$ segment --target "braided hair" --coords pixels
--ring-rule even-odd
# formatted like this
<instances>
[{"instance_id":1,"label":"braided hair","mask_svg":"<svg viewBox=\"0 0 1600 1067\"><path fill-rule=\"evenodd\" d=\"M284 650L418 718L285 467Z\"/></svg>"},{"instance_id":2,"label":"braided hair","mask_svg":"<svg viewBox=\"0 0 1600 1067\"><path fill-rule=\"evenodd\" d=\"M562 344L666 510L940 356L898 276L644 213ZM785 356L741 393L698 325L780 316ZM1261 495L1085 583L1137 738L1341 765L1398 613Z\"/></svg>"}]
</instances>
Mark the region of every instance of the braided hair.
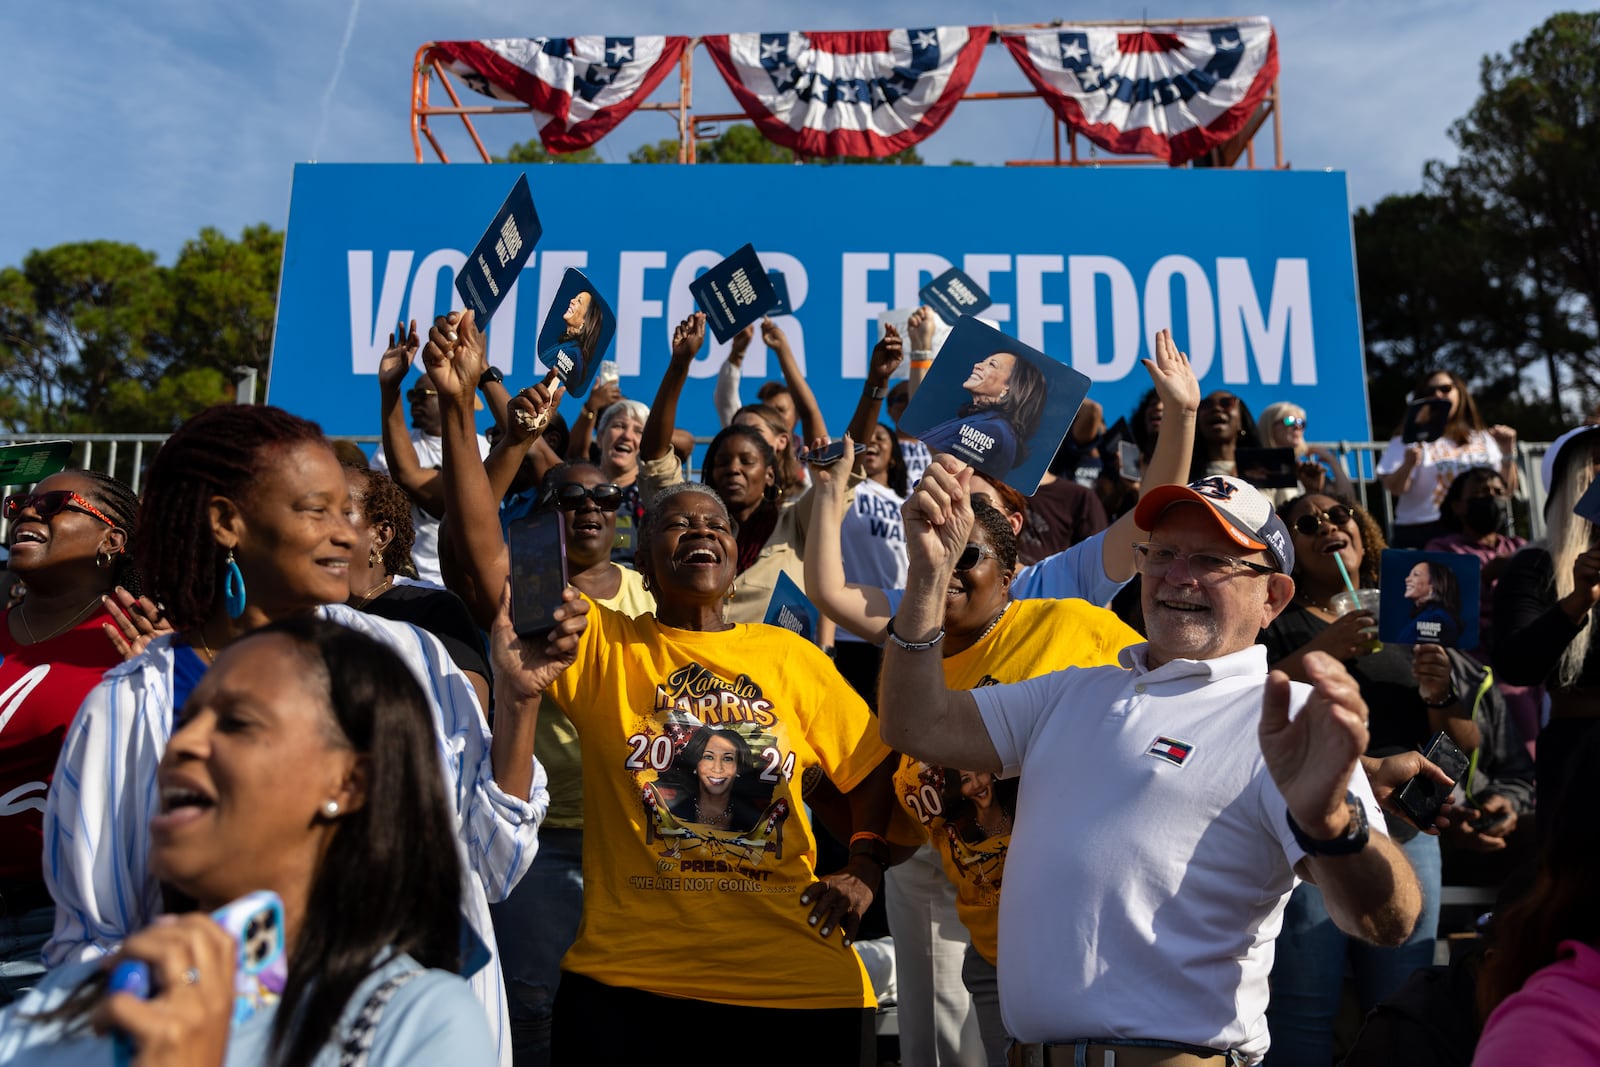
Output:
<instances>
[{"instance_id":1,"label":"braided hair","mask_svg":"<svg viewBox=\"0 0 1600 1067\"><path fill-rule=\"evenodd\" d=\"M92 502L122 529L130 546L135 540L139 524L140 498L129 485L109 474L86 469L72 472L92 484L88 495ZM113 558L112 575L114 582L136 597L143 595L143 585L140 570L129 547Z\"/></svg>"},{"instance_id":2,"label":"braided hair","mask_svg":"<svg viewBox=\"0 0 1600 1067\"><path fill-rule=\"evenodd\" d=\"M303 443L328 444L317 424L267 405L216 405L186 420L163 445L152 463L138 516L135 558L175 628L186 629L202 624L211 614L221 593L226 552L213 538L209 508L211 498L246 496L262 469L267 451Z\"/></svg>"}]
</instances>

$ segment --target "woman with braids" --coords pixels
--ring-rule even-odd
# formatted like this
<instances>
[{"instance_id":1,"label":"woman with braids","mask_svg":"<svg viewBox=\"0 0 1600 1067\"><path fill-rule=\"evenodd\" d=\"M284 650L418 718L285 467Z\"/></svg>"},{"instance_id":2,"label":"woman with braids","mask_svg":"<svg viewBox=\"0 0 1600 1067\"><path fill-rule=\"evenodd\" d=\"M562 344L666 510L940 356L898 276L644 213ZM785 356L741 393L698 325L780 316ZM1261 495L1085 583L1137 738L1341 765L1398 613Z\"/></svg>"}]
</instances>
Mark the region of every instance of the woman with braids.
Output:
<instances>
[{"instance_id":1,"label":"woman with braids","mask_svg":"<svg viewBox=\"0 0 1600 1067\"><path fill-rule=\"evenodd\" d=\"M974 1013L987 1063L1005 1064L1006 1033L1000 1019L996 971L999 894L1010 830L989 836L976 848L953 825L977 816L971 799L959 805L962 768L932 766L901 756L892 786L900 808L894 843L918 849L909 859L887 871L886 904L895 947L903 1051L908 1062L942 1062L972 1055L965 1020ZM1077 598L1015 600L1010 593L1017 560L1017 533L1008 518L976 493L974 484L971 527L965 549L948 578L940 653L948 685L963 689L1020 681L1069 667L1113 664L1120 649L1143 640L1107 610ZM816 603L841 627L878 643L890 638L892 618L905 590L846 583L840 561L840 518L848 497L842 464L813 471L816 494L812 550L806 565ZM947 468L962 466L952 456L933 460Z\"/></svg>"},{"instance_id":2,"label":"woman with braids","mask_svg":"<svg viewBox=\"0 0 1600 1067\"><path fill-rule=\"evenodd\" d=\"M448 1064L483 1067L496 1063L492 1037L459 970L462 871L452 845L454 814L438 770L433 720L426 698L401 657L377 641L336 624L298 614L231 643L195 687L162 757L156 781L161 800L150 826L150 865L162 882L195 901L201 911L130 932L116 958L146 963L154 987L148 1000L107 992L108 970L98 961L62 966L0 1022L0 1065L113 1064L110 1039L90 1032L114 1027L132 1041L139 1064L320 1067L356 1061L373 1065ZM236 944L207 914L251 892L275 892L283 902L285 970L278 995L233 1027Z\"/></svg>"},{"instance_id":3,"label":"woman with braids","mask_svg":"<svg viewBox=\"0 0 1600 1067\"><path fill-rule=\"evenodd\" d=\"M779 574L784 573L803 588L804 507L785 507L778 489L778 460L761 431L735 423L718 432L708 447L702 468L702 481L713 488L735 522L737 545L734 583L731 590L727 616L732 623L762 622ZM671 358L646 421L640 447L641 486L645 499L653 499L662 489L684 481L682 467L670 445L678 403L690 366L705 339L705 315L697 311L681 322L674 332Z\"/></svg>"},{"instance_id":4,"label":"woman with braids","mask_svg":"<svg viewBox=\"0 0 1600 1067\"><path fill-rule=\"evenodd\" d=\"M572 664L544 693L568 715L582 741L584 911L576 940L564 956L553 1016L552 1063L639 1063L659 1058L673 1034L713 1034L730 1049L754 1049L780 1041L782 1062L854 1064L870 1042L873 998L862 964L848 944L882 877L888 761L870 714L817 647L781 627L732 623L724 616L738 551L730 513L711 487L683 481L662 491L647 509L635 561L657 604L654 613L635 617L592 606ZM509 552L493 517L494 497L483 468L470 457L471 387L484 363L483 344L468 311L436 320L423 356L441 399L448 508L473 560L505 561ZM676 815L663 778L702 726L739 734L753 758L707 767L699 814ZM850 830L865 833L844 869L818 878L812 819L802 799L802 784L820 770L846 796ZM752 805L721 803L718 790ZM704 749L725 756L734 743Z\"/></svg>"},{"instance_id":5,"label":"woman with braids","mask_svg":"<svg viewBox=\"0 0 1600 1067\"><path fill-rule=\"evenodd\" d=\"M5 612L0 632L0 722L0 923L0 1005L7 1003L45 971L39 953L52 928L55 910L42 873L42 807L65 735L85 695L122 657L105 632L119 633L106 607L118 586L136 596L141 589L126 548L136 526L138 499L128 487L108 476L83 469L53 474L29 491L6 498L3 511L10 524L10 570L27 585L26 599Z\"/></svg>"},{"instance_id":6,"label":"woman with braids","mask_svg":"<svg viewBox=\"0 0 1600 1067\"><path fill-rule=\"evenodd\" d=\"M141 507L136 556L177 633L156 639L135 659L111 671L87 697L66 739L45 811L46 878L57 905L56 929L44 952L49 965L98 956L163 911L161 889L149 863L148 827L157 802L156 765L172 734L174 716L222 649L248 632L275 621L313 613L374 637L398 653L427 693L447 794L453 800L457 856L471 876L462 881L463 934L477 943L464 965L508 1065L504 995L488 913L487 900L503 898L531 861L548 795L532 751L538 699L524 694L526 678L515 647L496 645L496 728L491 738L472 688L437 640L416 628L348 608L351 557L356 542L345 476L317 425L268 406L229 405L210 408L187 421L165 443L151 466ZM572 644L571 633L583 626L576 608L552 632L547 651Z\"/></svg>"},{"instance_id":7,"label":"woman with braids","mask_svg":"<svg viewBox=\"0 0 1600 1067\"><path fill-rule=\"evenodd\" d=\"M410 560L413 537L410 502L404 491L383 473L344 466L351 504L350 517L356 536L350 563L350 606L372 615L417 626L438 638L455 664L466 674L481 707L489 707L490 674L480 630L460 598L451 591L414 583L398 578Z\"/></svg>"}]
</instances>

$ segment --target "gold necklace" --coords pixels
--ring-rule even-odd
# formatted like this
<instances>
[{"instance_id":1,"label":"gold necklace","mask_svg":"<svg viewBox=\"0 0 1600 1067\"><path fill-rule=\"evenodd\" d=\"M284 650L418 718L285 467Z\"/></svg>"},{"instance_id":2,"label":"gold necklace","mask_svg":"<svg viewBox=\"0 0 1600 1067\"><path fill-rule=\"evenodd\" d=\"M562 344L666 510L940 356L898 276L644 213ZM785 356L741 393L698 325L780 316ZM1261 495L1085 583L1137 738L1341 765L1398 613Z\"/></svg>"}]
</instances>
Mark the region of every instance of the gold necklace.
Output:
<instances>
[{"instance_id":1,"label":"gold necklace","mask_svg":"<svg viewBox=\"0 0 1600 1067\"><path fill-rule=\"evenodd\" d=\"M358 610L363 610L375 599L390 589L394 580L392 575L386 577L383 581L364 594L359 595Z\"/></svg>"},{"instance_id":2,"label":"gold necklace","mask_svg":"<svg viewBox=\"0 0 1600 1067\"><path fill-rule=\"evenodd\" d=\"M206 640L203 625L195 629L194 633L199 639L202 648L206 654L207 664L215 662L215 655L210 648Z\"/></svg>"},{"instance_id":3,"label":"gold necklace","mask_svg":"<svg viewBox=\"0 0 1600 1067\"><path fill-rule=\"evenodd\" d=\"M17 607L17 617L23 628L30 645L50 640L62 634L87 618L93 608L101 602L101 598L97 596L74 615L68 622L49 633L43 638L35 638L26 616L27 601Z\"/></svg>"},{"instance_id":4,"label":"gold necklace","mask_svg":"<svg viewBox=\"0 0 1600 1067\"><path fill-rule=\"evenodd\" d=\"M726 808L720 813L707 818L702 816L699 800L697 797L694 802L696 822L706 825L726 825L731 817L731 807Z\"/></svg>"}]
</instances>

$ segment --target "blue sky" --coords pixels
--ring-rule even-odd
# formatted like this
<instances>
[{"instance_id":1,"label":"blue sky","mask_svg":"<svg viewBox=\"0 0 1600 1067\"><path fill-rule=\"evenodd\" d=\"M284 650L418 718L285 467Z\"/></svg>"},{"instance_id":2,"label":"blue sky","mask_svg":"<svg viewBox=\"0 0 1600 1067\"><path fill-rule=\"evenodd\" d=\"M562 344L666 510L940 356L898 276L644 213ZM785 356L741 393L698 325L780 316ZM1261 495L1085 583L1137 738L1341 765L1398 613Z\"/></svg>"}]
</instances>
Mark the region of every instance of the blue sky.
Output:
<instances>
[{"instance_id":1,"label":"blue sky","mask_svg":"<svg viewBox=\"0 0 1600 1067\"><path fill-rule=\"evenodd\" d=\"M1424 161L1453 155L1446 129L1474 102L1481 56L1506 50L1559 5L1453 0L1235 5L1187 0L1135 5L1093 0L1063 8L1033 3L881 0L866 16L860 4L817 0L805 7L754 1L737 6L670 0L512 4L482 0L367 0L359 5L336 85L333 81L352 7L343 0L137 0L59 0L0 6L0 39L9 42L7 101L0 113L0 266L18 264L29 249L77 240L117 239L153 249L169 263L184 241L209 224L232 234L255 222L285 225L292 169L296 161L399 162L412 160L407 114L411 58L423 41L510 36L848 29L995 22L1267 14L1278 27L1286 156L1297 169L1347 170L1353 207L1418 188ZM1048 155L1051 124L1042 103L965 103L920 151L931 163L963 158L986 163ZM636 144L674 135L664 115L635 114L601 143L600 152L619 163ZM736 109L703 50L696 55L695 105L703 113ZM1001 47L987 50L972 87L977 91L1026 87ZM491 151L534 135L521 116L479 123ZM446 144L458 158L467 142L452 135Z\"/></svg>"}]
</instances>

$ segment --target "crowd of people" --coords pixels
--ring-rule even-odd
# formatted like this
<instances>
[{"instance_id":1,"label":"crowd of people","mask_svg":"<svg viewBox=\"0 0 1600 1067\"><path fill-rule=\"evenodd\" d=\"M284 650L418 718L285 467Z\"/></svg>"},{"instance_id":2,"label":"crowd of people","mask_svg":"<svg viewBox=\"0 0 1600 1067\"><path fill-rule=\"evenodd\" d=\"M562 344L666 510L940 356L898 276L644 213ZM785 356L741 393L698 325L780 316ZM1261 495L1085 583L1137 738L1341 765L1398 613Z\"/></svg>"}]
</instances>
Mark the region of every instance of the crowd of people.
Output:
<instances>
[{"instance_id":1,"label":"crowd of people","mask_svg":"<svg viewBox=\"0 0 1600 1067\"><path fill-rule=\"evenodd\" d=\"M1600 870L1575 789L1600 748L1600 655L1589 624L1600 598L1600 537L1575 507L1600 470L1600 425L1572 429L1543 455L1546 537L1519 537L1517 434L1483 422L1463 380L1443 370L1421 376L1414 397L1449 403L1435 440L1390 442L1374 473L1396 502L1390 536L1296 404L1272 403L1256 419L1238 395L1202 387L1166 331L1154 338L1148 394L1109 432L1099 403L1086 401L1037 491L1025 495L898 428L940 342L938 317L924 307L876 344L855 409L824 413L775 321L738 334L715 384L716 434L703 450L678 423L685 382L706 341L703 314L682 321L649 404L599 382L567 422L554 378L512 392L468 311L396 331L377 374L382 446L372 455L272 406L213 407L182 424L143 473L141 494L104 473L66 469L7 499L9 600L0 645L0 1064L274 1065L631 1063L699 1058L708 1035L741 1063L875 1064L878 1013L893 1004L906 1065L1503 1064L1600 1062ZM1380 586L1380 556L1395 544L1466 555L1482 564L1476 648L1374 641L1375 608L1340 594ZM1443 885L1492 886L1501 899L1438 966ZM261 890L276 894L277 969L261 969L261 927L236 937L215 914ZM1436 817L1407 815L1410 790L1452 780L1422 752L1444 736L1471 760ZM792 583L819 613L814 641L764 619ZM782 372L744 404L743 358L760 336ZM1293 485L1260 486L1241 449L1286 449ZM1420 563L1405 579L1419 616L1456 578Z\"/></svg>"}]
</instances>

